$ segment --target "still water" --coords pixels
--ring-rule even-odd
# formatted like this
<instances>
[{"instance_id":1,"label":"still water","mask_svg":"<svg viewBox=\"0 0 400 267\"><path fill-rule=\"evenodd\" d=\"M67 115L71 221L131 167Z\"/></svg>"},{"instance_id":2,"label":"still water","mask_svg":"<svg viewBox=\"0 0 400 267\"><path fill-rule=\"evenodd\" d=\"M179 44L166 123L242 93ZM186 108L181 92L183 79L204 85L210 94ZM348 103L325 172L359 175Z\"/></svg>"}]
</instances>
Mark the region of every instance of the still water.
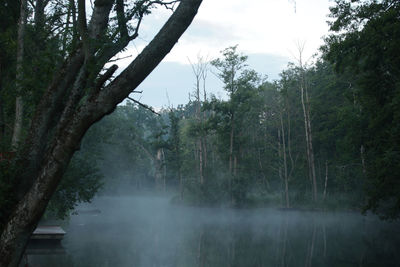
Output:
<instances>
[{"instance_id":1,"label":"still water","mask_svg":"<svg viewBox=\"0 0 400 267\"><path fill-rule=\"evenodd\" d=\"M56 255L28 255L29 266L102 266L178 267L269 266L400 266L400 229L398 223L381 222L374 216L362 216L356 213L344 212L327 213L321 212L282 211L271 209L234 210L219 208L198 208L177 206L170 203L167 198L159 197L99 197L90 204L82 205L78 208L80 214L71 216L68 224L64 227L67 233L62 243L65 253Z\"/></svg>"}]
</instances>

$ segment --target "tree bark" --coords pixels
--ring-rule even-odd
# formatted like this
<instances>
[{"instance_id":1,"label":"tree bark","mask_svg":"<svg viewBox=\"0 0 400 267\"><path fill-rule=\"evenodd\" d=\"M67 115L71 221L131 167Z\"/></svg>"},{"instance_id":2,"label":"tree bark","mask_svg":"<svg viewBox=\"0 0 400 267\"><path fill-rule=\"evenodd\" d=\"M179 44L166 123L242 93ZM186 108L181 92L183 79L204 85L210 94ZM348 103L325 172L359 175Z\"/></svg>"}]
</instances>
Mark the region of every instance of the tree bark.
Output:
<instances>
[{"instance_id":1,"label":"tree bark","mask_svg":"<svg viewBox=\"0 0 400 267\"><path fill-rule=\"evenodd\" d=\"M183 0L156 36L126 69L110 83L90 98L80 98L74 110L62 110L60 120L56 126L65 125L64 131L56 131L47 145L49 149L38 169L38 176L34 175L32 184L17 205L8 219L0 238L0 266L17 266L22 256L30 235L37 225L51 197L55 191L72 156L79 147L81 140L90 126L115 109L116 105L122 101L141 83L169 52L190 24L197 12L202 0ZM108 17L113 1L96 1L100 6L94 9L92 19L88 29L91 36L101 35L108 22ZM50 86L42 102L50 101L50 103L54 102L54 95L61 91L63 84L66 80L62 79L55 79L56 83ZM41 126L43 121L41 116L35 116L37 121L32 121L32 127ZM37 114L52 115L45 111L48 107L41 103L38 108L43 108ZM65 67L65 74L69 75L70 71L77 72L69 68L67 63ZM41 140L45 134L43 132L37 136ZM73 95L69 97L71 101L76 100ZM33 128L33 133L37 130Z\"/></svg>"},{"instance_id":2,"label":"tree bark","mask_svg":"<svg viewBox=\"0 0 400 267\"><path fill-rule=\"evenodd\" d=\"M325 164L325 180L324 187L323 196L323 200L327 199L326 198L327 191L328 177L328 162L326 159Z\"/></svg>"},{"instance_id":3,"label":"tree bark","mask_svg":"<svg viewBox=\"0 0 400 267\"><path fill-rule=\"evenodd\" d=\"M23 79L23 69L24 47L24 43L26 23L27 13L27 0L21 0L20 9L20 16L18 24L17 50L16 71L16 91L17 93L15 105L15 117L13 134L12 139L12 148L16 150L20 142L22 128L23 118L23 102L22 95L23 87L22 83Z\"/></svg>"},{"instance_id":4,"label":"tree bark","mask_svg":"<svg viewBox=\"0 0 400 267\"><path fill-rule=\"evenodd\" d=\"M232 113L231 120L230 138L229 156L229 173L232 174L233 162L233 152L234 134L234 116Z\"/></svg>"},{"instance_id":5,"label":"tree bark","mask_svg":"<svg viewBox=\"0 0 400 267\"><path fill-rule=\"evenodd\" d=\"M229 158L229 189L231 201L231 204L233 204L233 175L234 177L233 170L233 152L234 134L234 116L232 113L231 120L231 124L230 139Z\"/></svg>"},{"instance_id":6,"label":"tree bark","mask_svg":"<svg viewBox=\"0 0 400 267\"><path fill-rule=\"evenodd\" d=\"M264 186L268 189L266 190L270 190L270 185L268 180L265 174L261 159L261 150L259 147L258 152L258 161L261 173L263 177L263 182Z\"/></svg>"},{"instance_id":7,"label":"tree bark","mask_svg":"<svg viewBox=\"0 0 400 267\"><path fill-rule=\"evenodd\" d=\"M288 208L290 207L288 187L288 172L287 163L286 150L286 146L285 133L283 123L282 113L280 113L280 118L282 134L283 153L284 171L284 178L285 190L285 194L286 208Z\"/></svg>"},{"instance_id":8,"label":"tree bark","mask_svg":"<svg viewBox=\"0 0 400 267\"><path fill-rule=\"evenodd\" d=\"M165 192L167 189L166 178L167 172L166 174L167 170L166 168L165 155L164 150L165 149L161 148L162 161L161 162L163 170L162 176L163 178L163 191Z\"/></svg>"},{"instance_id":9,"label":"tree bark","mask_svg":"<svg viewBox=\"0 0 400 267\"><path fill-rule=\"evenodd\" d=\"M301 95L301 101L303 110L305 130L306 144L306 150L308 166L309 173L309 177L311 181L313 201L316 202L317 200L317 188L315 168L314 157L312 142L312 137L310 117L309 99L307 90L303 65L301 58L301 51L300 54L300 60L299 60L301 75L300 87Z\"/></svg>"},{"instance_id":10,"label":"tree bark","mask_svg":"<svg viewBox=\"0 0 400 267\"><path fill-rule=\"evenodd\" d=\"M280 161L282 157L281 140L281 131L278 127L278 155L279 159L278 170L278 174L281 181L283 182L282 169L282 167Z\"/></svg>"},{"instance_id":11,"label":"tree bark","mask_svg":"<svg viewBox=\"0 0 400 267\"><path fill-rule=\"evenodd\" d=\"M309 146L308 144L309 149L310 161L310 168L312 177L313 191L313 196L315 203L318 199L318 195L317 184L315 166L315 162L313 149L312 132L311 124L310 107L310 103L308 93L307 86L305 86L305 90L307 105L306 104L307 114L307 124L308 136Z\"/></svg>"},{"instance_id":12,"label":"tree bark","mask_svg":"<svg viewBox=\"0 0 400 267\"><path fill-rule=\"evenodd\" d=\"M360 149L360 153L362 166L362 171L365 178L367 173L366 169L365 156L365 150L364 145L361 145Z\"/></svg>"},{"instance_id":13,"label":"tree bark","mask_svg":"<svg viewBox=\"0 0 400 267\"><path fill-rule=\"evenodd\" d=\"M199 155L199 170L200 184L203 184L204 182L203 165L203 146L202 137L200 137L198 141Z\"/></svg>"}]
</instances>

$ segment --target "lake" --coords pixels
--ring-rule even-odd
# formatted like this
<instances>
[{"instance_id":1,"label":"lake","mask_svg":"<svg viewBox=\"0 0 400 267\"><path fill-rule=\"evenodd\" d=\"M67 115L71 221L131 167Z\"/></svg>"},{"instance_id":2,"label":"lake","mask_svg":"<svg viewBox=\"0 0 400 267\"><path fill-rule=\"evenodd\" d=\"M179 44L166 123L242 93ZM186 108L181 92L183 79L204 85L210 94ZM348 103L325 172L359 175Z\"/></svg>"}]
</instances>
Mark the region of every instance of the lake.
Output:
<instances>
[{"instance_id":1,"label":"lake","mask_svg":"<svg viewBox=\"0 0 400 267\"><path fill-rule=\"evenodd\" d=\"M29 266L89 266L104 267L109 266L170 267L180 266L184 267L265 266L400 266L400 230L399 223L383 222L373 215L365 216L352 212L323 212L285 211L273 209L240 209L188 207L174 205L165 197L136 196L138 197L98 197L92 203L78 206L78 215L72 215L67 225L63 226L67 233L62 242L65 252L61 254L51 255L28 255Z\"/></svg>"}]
</instances>

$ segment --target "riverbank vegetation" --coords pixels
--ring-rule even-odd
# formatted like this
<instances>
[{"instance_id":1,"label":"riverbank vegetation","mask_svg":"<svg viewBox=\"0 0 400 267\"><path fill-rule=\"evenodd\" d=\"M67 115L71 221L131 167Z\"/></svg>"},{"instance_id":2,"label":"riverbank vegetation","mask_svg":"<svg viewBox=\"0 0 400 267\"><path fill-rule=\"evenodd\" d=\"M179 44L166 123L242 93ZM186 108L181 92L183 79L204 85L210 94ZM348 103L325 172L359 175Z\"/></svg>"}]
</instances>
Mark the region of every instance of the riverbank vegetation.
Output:
<instances>
[{"instance_id":1,"label":"riverbank vegetation","mask_svg":"<svg viewBox=\"0 0 400 267\"><path fill-rule=\"evenodd\" d=\"M131 104L119 108L119 112L127 114L134 109L141 110L148 118L132 119L132 124L141 134L133 134L126 143L140 143L130 155L148 155L134 162L142 166L147 160L146 176L151 169L154 186L164 189L171 187L180 189L179 198L188 203L221 204L237 206L266 205L277 205L283 207L321 207L371 210L386 218L397 218L399 209L399 200L397 175L399 171L398 141L399 95L398 69L400 57L398 24L399 4L392 1L366 2L361 5L352 4L346 1L338 1L332 11L331 35L327 37L320 55L310 63L303 60L301 43L295 61L281 73L279 80L269 81L261 74L247 68L246 59L237 46L230 47L221 52L220 57L210 62L200 59L193 67L194 90L188 104L173 108L166 108L157 116ZM211 73L216 74L223 82L227 98L220 99L207 93L206 78ZM145 176L135 176L140 180Z\"/></svg>"}]
</instances>

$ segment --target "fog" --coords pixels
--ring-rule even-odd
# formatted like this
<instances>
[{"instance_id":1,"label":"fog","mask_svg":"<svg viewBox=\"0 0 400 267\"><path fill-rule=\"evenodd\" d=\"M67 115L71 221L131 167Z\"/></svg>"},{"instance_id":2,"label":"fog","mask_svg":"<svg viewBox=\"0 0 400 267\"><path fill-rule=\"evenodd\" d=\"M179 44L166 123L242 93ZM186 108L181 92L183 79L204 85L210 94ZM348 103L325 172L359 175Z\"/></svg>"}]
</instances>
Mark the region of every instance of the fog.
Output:
<instances>
[{"instance_id":1,"label":"fog","mask_svg":"<svg viewBox=\"0 0 400 267\"><path fill-rule=\"evenodd\" d=\"M377 217L348 212L323 212L270 209L240 209L191 207L172 204L170 196L161 196L141 194L136 196L113 197L103 196L95 198L92 203L80 205L77 209L78 214L72 215L68 221L64 222L64 227L67 233L62 242L65 252L57 255L28 255L29 266L156 266L381 266L396 266L396 262L400 262L399 256L400 238L398 224L380 221Z\"/></svg>"}]
</instances>

